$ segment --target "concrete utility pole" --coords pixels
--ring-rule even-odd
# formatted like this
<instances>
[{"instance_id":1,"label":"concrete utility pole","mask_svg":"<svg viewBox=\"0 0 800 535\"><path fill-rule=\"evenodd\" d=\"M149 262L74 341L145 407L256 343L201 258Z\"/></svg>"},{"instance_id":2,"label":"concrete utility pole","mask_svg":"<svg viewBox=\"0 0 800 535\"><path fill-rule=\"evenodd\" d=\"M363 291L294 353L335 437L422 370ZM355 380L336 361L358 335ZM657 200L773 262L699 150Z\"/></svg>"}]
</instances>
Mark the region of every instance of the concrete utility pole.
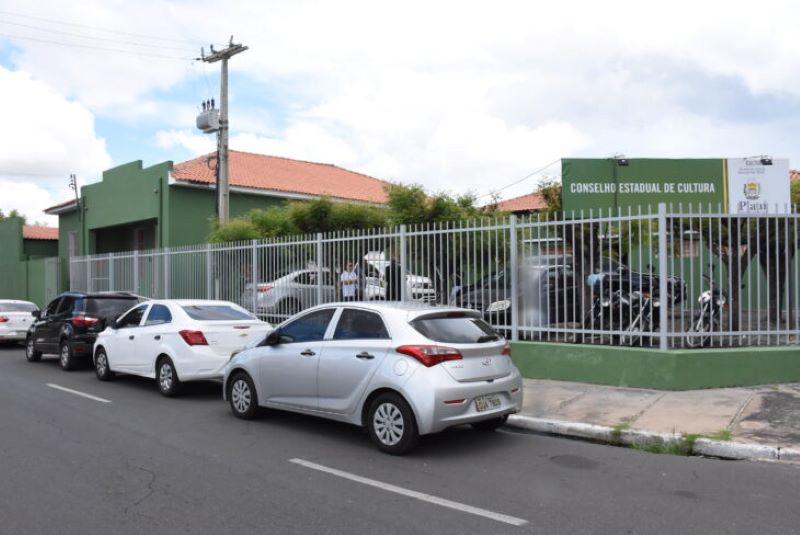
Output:
<instances>
[{"instance_id":1,"label":"concrete utility pole","mask_svg":"<svg viewBox=\"0 0 800 535\"><path fill-rule=\"evenodd\" d=\"M228 222L230 217L229 206L229 180L228 147L229 128L228 113L228 60L233 56L249 48L240 44L234 44L232 36L228 46L222 50L216 51L212 44L210 48L211 54L207 56L201 48L201 60L208 63L222 61L221 74L220 108L218 148L217 189L217 206L219 223L224 224Z\"/></svg>"}]
</instances>

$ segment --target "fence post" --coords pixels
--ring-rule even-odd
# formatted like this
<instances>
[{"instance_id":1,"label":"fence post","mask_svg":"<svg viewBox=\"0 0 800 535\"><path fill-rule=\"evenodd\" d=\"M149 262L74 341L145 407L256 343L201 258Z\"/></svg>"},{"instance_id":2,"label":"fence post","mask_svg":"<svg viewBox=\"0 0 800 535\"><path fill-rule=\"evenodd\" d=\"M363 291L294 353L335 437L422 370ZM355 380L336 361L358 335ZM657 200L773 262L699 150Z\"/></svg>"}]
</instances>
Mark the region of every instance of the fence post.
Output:
<instances>
[{"instance_id":1,"label":"fence post","mask_svg":"<svg viewBox=\"0 0 800 535\"><path fill-rule=\"evenodd\" d=\"M518 314L519 306L518 277L517 224L517 216L512 214L509 221L510 227L510 254L511 278L511 335L512 341L518 341Z\"/></svg>"},{"instance_id":2,"label":"fence post","mask_svg":"<svg viewBox=\"0 0 800 535\"><path fill-rule=\"evenodd\" d=\"M207 243L206 248L206 299L213 299L213 276L212 269L213 267L212 262L211 245Z\"/></svg>"},{"instance_id":3,"label":"fence post","mask_svg":"<svg viewBox=\"0 0 800 535\"><path fill-rule=\"evenodd\" d=\"M668 262L667 239L667 208L666 203L658 203L658 250L659 260L658 264L659 286L659 297L660 305L659 309L660 337L659 349L665 352L668 348L668 309L671 305L671 300L668 294L667 281Z\"/></svg>"},{"instance_id":4,"label":"fence post","mask_svg":"<svg viewBox=\"0 0 800 535\"><path fill-rule=\"evenodd\" d=\"M134 249L133 254L133 293L140 295L139 280L140 276L139 271L139 251Z\"/></svg>"},{"instance_id":5,"label":"fence post","mask_svg":"<svg viewBox=\"0 0 800 535\"><path fill-rule=\"evenodd\" d=\"M114 252L109 253L109 286L108 291L116 291L115 285L114 268Z\"/></svg>"},{"instance_id":6,"label":"fence post","mask_svg":"<svg viewBox=\"0 0 800 535\"><path fill-rule=\"evenodd\" d=\"M258 277L257 245L258 241L254 238L252 241L251 278L251 303L252 307L251 311L255 314L257 311L257 307Z\"/></svg>"},{"instance_id":7,"label":"fence post","mask_svg":"<svg viewBox=\"0 0 800 535\"><path fill-rule=\"evenodd\" d=\"M316 304L322 304L323 300L322 271L323 249L323 233L316 233L316 259L317 277L316 300Z\"/></svg>"},{"instance_id":8,"label":"fence post","mask_svg":"<svg viewBox=\"0 0 800 535\"><path fill-rule=\"evenodd\" d=\"M164 278L164 298L169 299L171 294L171 263L170 248L166 246L163 250Z\"/></svg>"},{"instance_id":9,"label":"fence post","mask_svg":"<svg viewBox=\"0 0 800 535\"><path fill-rule=\"evenodd\" d=\"M407 292L407 285L406 268L407 262L406 241L406 225L402 224L399 229L400 245L400 265L401 270L400 272L401 288L400 301L406 301L408 297Z\"/></svg>"},{"instance_id":10,"label":"fence post","mask_svg":"<svg viewBox=\"0 0 800 535\"><path fill-rule=\"evenodd\" d=\"M86 292L90 292L92 291L91 284L91 266L92 264L91 257L87 257L86 260Z\"/></svg>"}]
</instances>

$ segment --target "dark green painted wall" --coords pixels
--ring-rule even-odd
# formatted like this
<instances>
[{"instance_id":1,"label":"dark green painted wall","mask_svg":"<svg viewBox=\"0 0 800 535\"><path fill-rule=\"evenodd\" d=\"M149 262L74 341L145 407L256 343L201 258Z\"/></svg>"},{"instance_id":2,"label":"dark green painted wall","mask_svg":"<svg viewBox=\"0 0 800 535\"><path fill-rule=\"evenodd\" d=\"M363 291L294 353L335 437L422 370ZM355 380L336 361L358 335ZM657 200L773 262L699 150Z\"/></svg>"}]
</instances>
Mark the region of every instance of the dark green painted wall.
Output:
<instances>
[{"instance_id":1,"label":"dark green painted wall","mask_svg":"<svg viewBox=\"0 0 800 535\"><path fill-rule=\"evenodd\" d=\"M30 259L54 257L58 255L58 242L54 240L23 240L23 255Z\"/></svg>"},{"instance_id":2,"label":"dark green painted wall","mask_svg":"<svg viewBox=\"0 0 800 535\"><path fill-rule=\"evenodd\" d=\"M666 390L683 390L757 385L800 381L800 347L772 347L661 351L649 349L531 342L516 342L511 344L513 360L525 377Z\"/></svg>"},{"instance_id":3,"label":"dark green painted wall","mask_svg":"<svg viewBox=\"0 0 800 535\"><path fill-rule=\"evenodd\" d=\"M45 240L24 240L22 236L24 221L19 218L7 218L0 222L0 274L0 298L27 300L37 303L40 307L44 305L46 300L45 275L46 264L44 258L56 256L58 248L57 242Z\"/></svg>"}]
</instances>

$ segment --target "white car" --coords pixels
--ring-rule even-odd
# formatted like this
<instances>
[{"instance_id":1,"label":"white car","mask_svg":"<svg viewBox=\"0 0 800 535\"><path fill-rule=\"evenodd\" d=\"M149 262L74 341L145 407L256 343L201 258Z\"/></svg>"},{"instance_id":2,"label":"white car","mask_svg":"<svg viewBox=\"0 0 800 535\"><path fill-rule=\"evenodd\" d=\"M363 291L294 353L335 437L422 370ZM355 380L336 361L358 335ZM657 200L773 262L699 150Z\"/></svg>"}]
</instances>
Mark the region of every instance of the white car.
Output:
<instances>
[{"instance_id":1,"label":"white car","mask_svg":"<svg viewBox=\"0 0 800 535\"><path fill-rule=\"evenodd\" d=\"M38 306L32 302L16 300L0 300L0 342L24 342L26 338L28 330L34 320L31 313L39 310Z\"/></svg>"},{"instance_id":2,"label":"white car","mask_svg":"<svg viewBox=\"0 0 800 535\"><path fill-rule=\"evenodd\" d=\"M478 311L416 303L349 302L322 305L303 312L280 325L267 336L233 357L225 369L223 392L235 416L246 419L254 418L261 407L305 413L366 427L378 448L392 454L401 454L413 448L420 435L434 433L455 425L470 424L480 430L489 431L503 425L509 415L521 410L523 398L522 376L511 360L509 344L481 319Z\"/></svg>"},{"instance_id":3,"label":"white car","mask_svg":"<svg viewBox=\"0 0 800 535\"><path fill-rule=\"evenodd\" d=\"M252 341L263 339L272 328L269 324L261 321L245 309L231 302L206 300L152 300L134 307L112 322L98 335L93 352L94 367L99 380L106 381L112 379L117 372L157 379L159 390L165 396L176 396L183 381L221 379L223 369L233 353L243 348Z\"/></svg>"}]
</instances>

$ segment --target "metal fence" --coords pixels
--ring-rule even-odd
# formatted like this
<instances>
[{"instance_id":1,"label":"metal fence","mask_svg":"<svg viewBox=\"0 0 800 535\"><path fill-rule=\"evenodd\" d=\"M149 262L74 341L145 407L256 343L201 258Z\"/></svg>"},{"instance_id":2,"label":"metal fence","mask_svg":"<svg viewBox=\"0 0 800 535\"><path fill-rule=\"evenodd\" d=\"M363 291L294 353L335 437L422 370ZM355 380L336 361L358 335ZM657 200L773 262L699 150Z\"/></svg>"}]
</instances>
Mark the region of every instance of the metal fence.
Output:
<instances>
[{"instance_id":1,"label":"metal fence","mask_svg":"<svg viewBox=\"0 0 800 535\"><path fill-rule=\"evenodd\" d=\"M208 298L234 301L274 324L312 305L341 300L405 300L456 305L479 310L487 321L513 339L574 343L679 348L797 344L800 292L797 282L800 269L795 253L800 242L797 215L787 207L782 214L763 216L736 215L690 207L660 205L654 213L581 213L569 218L543 216L417 225L207 245L170 248L72 258L70 268L70 289L88 291L128 291L154 298Z\"/></svg>"}]
</instances>

